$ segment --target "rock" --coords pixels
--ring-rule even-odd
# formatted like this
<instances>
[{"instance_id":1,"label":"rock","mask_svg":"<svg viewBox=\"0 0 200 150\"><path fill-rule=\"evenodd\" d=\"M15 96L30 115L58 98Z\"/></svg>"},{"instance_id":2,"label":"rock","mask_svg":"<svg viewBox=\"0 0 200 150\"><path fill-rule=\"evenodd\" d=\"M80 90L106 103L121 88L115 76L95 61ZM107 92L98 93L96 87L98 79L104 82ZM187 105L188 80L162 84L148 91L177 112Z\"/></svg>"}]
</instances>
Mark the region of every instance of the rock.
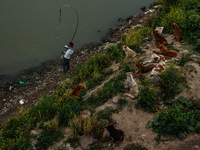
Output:
<instances>
[{"instance_id":1,"label":"rock","mask_svg":"<svg viewBox=\"0 0 200 150\"><path fill-rule=\"evenodd\" d=\"M88 135L84 135L80 137L80 143L81 147L85 150L85 149L89 149L91 144L96 141L95 140L93 137L94 136Z\"/></svg>"},{"instance_id":2,"label":"rock","mask_svg":"<svg viewBox=\"0 0 200 150\"><path fill-rule=\"evenodd\" d=\"M137 22L142 23L143 23L143 20L142 19Z\"/></svg>"},{"instance_id":3,"label":"rock","mask_svg":"<svg viewBox=\"0 0 200 150\"><path fill-rule=\"evenodd\" d=\"M112 102L116 104L118 103L118 99L117 98L113 98L115 99L112 99Z\"/></svg>"},{"instance_id":4,"label":"rock","mask_svg":"<svg viewBox=\"0 0 200 150\"><path fill-rule=\"evenodd\" d=\"M200 146L196 145L194 147L195 150L200 150Z\"/></svg>"}]
</instances>

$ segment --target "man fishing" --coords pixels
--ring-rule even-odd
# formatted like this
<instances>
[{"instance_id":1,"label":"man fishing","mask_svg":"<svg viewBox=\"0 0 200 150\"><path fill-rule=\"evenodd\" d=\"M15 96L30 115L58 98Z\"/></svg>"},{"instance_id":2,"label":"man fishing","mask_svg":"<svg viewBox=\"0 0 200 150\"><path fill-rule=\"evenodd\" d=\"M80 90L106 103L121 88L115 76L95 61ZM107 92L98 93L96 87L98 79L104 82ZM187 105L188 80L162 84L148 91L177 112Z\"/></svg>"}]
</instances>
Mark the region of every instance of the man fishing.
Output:
<instances>
[{"instance_id":1,"label":"man fishing","mask_svg":"<svg viewBox=\"0 0 200 150\"><path fill-rule=\"evenodd\" d=\"M64 54L63 59L63 69L64 73L68 72L70 65L70 61L71 57L74 52L73 45L74 45L71 41L69 44L64 46L67 50L66 51Z\"/></svg>"}]
</instances>

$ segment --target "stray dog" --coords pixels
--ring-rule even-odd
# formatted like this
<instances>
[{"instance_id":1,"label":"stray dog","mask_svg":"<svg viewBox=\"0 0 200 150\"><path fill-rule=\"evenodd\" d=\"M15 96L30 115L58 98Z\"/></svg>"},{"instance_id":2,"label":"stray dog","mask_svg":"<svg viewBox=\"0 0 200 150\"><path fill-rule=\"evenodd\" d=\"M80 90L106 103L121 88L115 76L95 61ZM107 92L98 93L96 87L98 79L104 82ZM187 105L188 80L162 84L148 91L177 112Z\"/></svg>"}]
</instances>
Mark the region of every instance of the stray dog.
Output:
<instances>
[{"instance_id":1,"label":"stray dog","mask_svg":"<svg viewBox=\"0 0 200 150\"><path fill-rule=\"evenodd\" d=\"M144 61L143 64L151 63L158 62L165 56L161 55L158 55L154 52L152 52L151 57L151 59L147 61Z\"/></svg>"},{"instance_id":2,"label":"stray dog","mask_svg":"<svg viewBox=\"0 0 200 150\"><path fill-rule=\"evenodd\" d=\"M155 66L154 64L150 64L146 66L143 66L141 62L138 62L136 65L138 68L139 69L138 72L137 71L134 75L133 73L133 77L138 76L142 76L143 73L146 73L151 71Z\"/></svg>"},{"instance_id":3,"label":"stray dog","mask_svg":"<svg viewBox=\"0 0 200 150\"><path fill-rule=\"evenodd\" d=\"M162 44L161 44L157 47L160 48L160 52L152 51L157 54L161 54L165 56L174 57L175 57L179 54L174 50L169 50Z\"/></svg>"},{"instance_id":4,"label":"stray dog","mask_svg":"<svg viewBox=\"0 0 200 150\"><path fill-rule=\"evenodd\" d=\"M157 48L158 44L168 45L172 45L173 43L173 42L170 44L168 44L167 40L162 36L158 33L158 30L154 30L153 32L155 39L155 45Z\"/></svg>"},{"instance_id":5,"label":"stray dog","mask_svg":"<svg viewBox=\"0 0 200 150\"><path fill-rule=\"evenodd\" d=\"M73 92L68 95L71 97L75 96L78 101L79 101L80 98L79 95L80 90L84 88L85 87L80 86L82 85L77 85ZM65 100L61 100L60 103L62 107Z\"/></svg>"},{"instance_id":6,"label":"stray dog","mask_svg":"<svg viewBox=\"0 0 200 150\"><path fill-rule=\"evenodd\" d=\"M73 96L75 96L78 101L80 99L79 94L80 90L84 88L83 86L79 85L78 84L72 93L70 93L71 98Z\"/></svg>"},{"instance_id":7,"label":"stray dog","mask_svg":"<svg viewBox=\"0 0 200 150\"><path fill-rule=\"evenodd\" d=\"M159 74L163 71L165 70L165 66L167 66L165 64L167 61L165 57L162 57L158 64L157 63L156 67L153 68L150 74L150 77L152 77Z\"/></svg>"},{"instance_id":8,"label":"stray dog","mask_svg":"<svg viewBox=\"0 0 200 150\"><path fill-rule=\"evenodd\" d=\"M174 29L173 34L173 35L177 41L180 41L183 45L184 43L184 42L182 38L182 31L176 23L174 23L176 22L172 23L171 27Z\"/></svg>"},{"instance_id":9,"label":"stray dog","mask_svg":"<svg viewBox=\"0 0 200 150\"><path fill-rule=\"evenodd\" d=\"M125 60L126 60L128 56L135 57L137 55L136 52L131 49L126 45L123 45L122 47L125 52L126 55Z\"/></svg>"},{"instance_id":10,"label":"stray dog","mask_svg":"<svg viewBox=\"0 0 200 150\"><path fill-rule=\"evenodd\" d=\"M114 140L114 142L121 141L124 139L124 132L122 130L116 129L115 129L113 125L108 125L106 128L110 134L110 135Z\"/></svg>"},{"instance_id":11,"label":"stray dog","mask_svg":"<svg viewBox=\"0 0 200 150\"><path fill-rule=\"evenodd\" d=\"M125 82L125 88L128 88L129 89L129 93L125 94L128 96L132 98L136 98L138 95L139 91L138 90L138 86L133 77L132 72L128 72L126 73L127 77L127 80Z\"/></svg>"}]
</instances>

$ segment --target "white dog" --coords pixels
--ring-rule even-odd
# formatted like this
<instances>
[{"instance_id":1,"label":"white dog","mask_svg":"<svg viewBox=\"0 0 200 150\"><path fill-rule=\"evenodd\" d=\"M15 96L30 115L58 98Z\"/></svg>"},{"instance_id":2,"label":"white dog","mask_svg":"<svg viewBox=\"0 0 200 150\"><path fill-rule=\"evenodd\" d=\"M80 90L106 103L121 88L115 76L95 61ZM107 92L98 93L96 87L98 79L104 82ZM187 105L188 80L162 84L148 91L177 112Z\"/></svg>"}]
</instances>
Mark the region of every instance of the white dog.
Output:
<instances>
[{"instance_id":1,"label":"white dog","mask_svg":"<svg viewBox=\"0 0 200 150\"><path fill-rule=\"evenodd\" d=\"M162 57L158 64L157 63L156 67L153 68L150 74L150 77L154 77L156 75L160 74L161 72L165 70L166 63L167 61L165 57Z\"/></svg>"},{"instance_id":2,"label":"white dog","mask_svg":"<svg viewBox=\"0 0 200 150\"><path fill-rule=\"evenodd\" d=\"M125 94L128 96L132 98L136 98L137 97L139 93L138 88L138 86L133 77L132 72L128 72L126 73L127 77L127 80L125 82L125 88L128 88L129 89L129 93Z\"/></svg>"},{"instance_id":3,"label":"white dog","mask_svg":"<svg viewBox=\"0 0 200 150\"><path fill-rule=\"evenodd\" d=\"M147 61L144 61L143 63L144 65L148 63L151 63L158 62L163 58L165 57L162 55L157 55L156 53L152 52L151 57L151 59Z\"/></svg>"}]
</instances>

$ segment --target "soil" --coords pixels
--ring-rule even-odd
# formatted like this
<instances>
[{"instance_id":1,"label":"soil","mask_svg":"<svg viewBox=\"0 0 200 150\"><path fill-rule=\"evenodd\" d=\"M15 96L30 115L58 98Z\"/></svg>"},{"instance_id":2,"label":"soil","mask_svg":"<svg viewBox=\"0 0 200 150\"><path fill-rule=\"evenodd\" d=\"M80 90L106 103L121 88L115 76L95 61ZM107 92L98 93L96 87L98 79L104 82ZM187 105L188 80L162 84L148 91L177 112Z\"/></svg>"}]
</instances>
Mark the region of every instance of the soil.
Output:
<instances>
[{"instance_id":1,"label":"soil","mask_svg":"<svg viewBox=\"0 0 200 150\"><path fill-rule=\"evenodd\" d=\"M1 93L0 94L0 122L2 123L8 120L11 116L16 115L20 107L28 108L34 106L37 101L39 101L42 95L54 93L56 89L60 83L64 78L69 77L74 73L77 64L86 62L86 60L97 52L102 54L106 52L107 43L115 43L119 41L122 35L126 32L128 28L132 27L138 24L141 24L152 15L156 15L156 11L154 14L145 14L142 12L135 16L128 17L126 22L113 29L109 35L109 36L103 39L102 43L94 43L85 46L76 53L74 54L74 58L70 61L71 66L70 71L67 75L63 74L60 63L58 60L47 63L44 66L45 69L32 74L25 72L21 74L19 78L15 81L6 85L0 89ZM130 104L125 106L121 112L113 114L112 119L116 122L115 127L124 131L125 135L124 141L119 144L116 144L114 148L116 150L122 150L128 144L134 143L138 143L143 146L151 150L200 150L200 135L196 134L189 134L187 138L183 141L176 139L173 141L164 141L158 144L155 139L157 134L150 129L146 128L147 122L157 116L156 114L144 112L143 110L137 109L134 106L137 100L126 97ZM193 62L189 64L193 66L193 70L187 75L187 80L189 87L184 89L176 98L182 96L187 98L198 99L200 98L199 88L200 76L200 66L196 63ZM171 35L165 34L164 35L168 41L173 41L174 43L173 47L179 49L178 57L172 59L179 59L184 54L189 53L187 47L183 47L180 43L175 41L171 39ZM139 56L143 59L148 59L152 50L160 50L156 48L155 49L154 40L144 44L142 48L147 52ZM109 106L115 109L117 105L110 100L108 102L101 106L96 109L96 112ZM113 74L94 90L87 93L87 97L94 92L115 75ZM63 144L67 137L60 142L50 147L49 149L56 149ZM103 149L107 149L111 148L108 143L104 143ZM115 70L118 70L118 65L114 63L112 66ZM29 84L19 84L19 81L29 82ZM26 104L20 105L19 101L23 100ZM193 55L197 59L199 59L199 56ZM114 99L119 97L117 95ZM77 150L82 148L78 147Z\"/></svg>"}]
</instances>

